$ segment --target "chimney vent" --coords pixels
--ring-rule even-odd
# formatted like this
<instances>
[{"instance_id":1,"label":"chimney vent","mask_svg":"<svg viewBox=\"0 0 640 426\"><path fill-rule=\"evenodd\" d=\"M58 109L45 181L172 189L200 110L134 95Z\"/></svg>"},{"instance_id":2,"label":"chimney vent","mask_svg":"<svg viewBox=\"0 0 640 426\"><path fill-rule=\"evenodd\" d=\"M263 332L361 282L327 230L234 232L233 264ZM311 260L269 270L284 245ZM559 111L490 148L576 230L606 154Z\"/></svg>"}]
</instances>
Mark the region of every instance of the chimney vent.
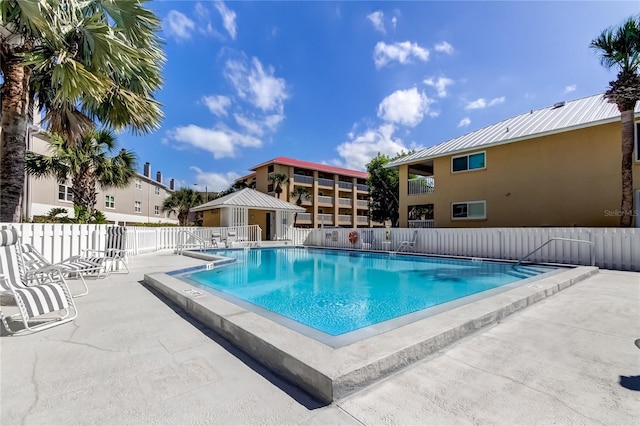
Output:
<instances>
[{"instance_id":1,"label":"chimney vent","mask_svg":"<svg viewBox=\"0 0 640 426\"><path fill-rule=\"evenodd\" d=\"M156 181L160 183L162 183L162 174L159 170L156 175Z\"/></svg>"},{"instance_id":2,"label":"chimney vent","mask_svg":"<svg viewBox=\"0 0 640 426\"><path fill-rule=\"evenodd\" d=\"M151 174L151 167L149 162L146 162L144 166L144 173L142 174L148 178L150 178Z\"/></svg>"},{"instance_id":3,"label":"chimney vent","mask_svg":"<svg viewBox=\"0 0 640 426\"><path fill-rule=\"evenodd\" d=\"M170 180L169 189L173 191L175 190L175 180L173 179Z\"/></svg>"}]
</instances>

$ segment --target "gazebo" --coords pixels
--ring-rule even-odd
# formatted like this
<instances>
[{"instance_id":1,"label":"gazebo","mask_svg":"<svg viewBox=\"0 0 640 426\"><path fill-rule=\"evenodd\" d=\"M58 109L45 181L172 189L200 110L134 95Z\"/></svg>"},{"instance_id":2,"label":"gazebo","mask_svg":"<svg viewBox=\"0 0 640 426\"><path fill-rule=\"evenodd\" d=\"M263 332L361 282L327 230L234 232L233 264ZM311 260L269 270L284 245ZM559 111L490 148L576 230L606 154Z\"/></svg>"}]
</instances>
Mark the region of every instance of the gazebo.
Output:
<instances>
[{"instance_id":1,"label":"gazebo","mask_svg":"<svg viewBox=\"0 0 640 426\"><path fill-rule=\"evenodd\" d=\"M252 225L259 225L262 230L262 240L280 240L284 234L284 228L293 223L293 214L305 212L304 208L257 191L250 188L246 188L190 209L190 212L202 212L203 226L210 227L234 227Z\"/></svg>"}]
</instances>

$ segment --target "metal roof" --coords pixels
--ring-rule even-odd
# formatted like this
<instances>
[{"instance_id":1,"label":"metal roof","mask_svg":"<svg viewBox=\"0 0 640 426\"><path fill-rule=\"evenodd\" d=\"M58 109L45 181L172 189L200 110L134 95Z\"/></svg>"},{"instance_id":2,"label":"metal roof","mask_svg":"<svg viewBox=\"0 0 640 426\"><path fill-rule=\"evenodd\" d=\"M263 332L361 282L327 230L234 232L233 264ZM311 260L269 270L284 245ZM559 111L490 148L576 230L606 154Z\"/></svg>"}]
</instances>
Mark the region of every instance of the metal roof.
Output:
<instances>
[{"instance_id":1,"label":"metal roof","mask_svg":"<svg viewBox=\"0 0 640 426\"><path fill-rule=\"evenodd\" d=\"M201 211L225 207L245 207L262 210L306 211L305 209L296 205L265 194L249 188L246 188L227 195L190 209L191 212Z\"/></svg>"},{"instance_id":2,"label":"metal roof","mask_svg":"<svg viewBox=\"0 0 640 426\"><path fill-rule=\"evenodd\" d=\"M561 102L550 107L530 111L450 140L398 159L387 164L386 167L396 167L403 164L414 163L419 161L488 146L515 142L554 133L568 131L577 128L592 126L620 120L620 113L615 104L608 103L601 94L589 97L567 102ZM640 102L635 107L636 117L640 112Z\"/></svg>"},{"instance_id":3,"label":"metal roof","mask_svg":"<svg viewBox=\"0 0 640 426\"><path fill-rule=\"evenodd\" d=\"M254 171L260 167L271 164L278 164L291 166L324 172L328 173L354 177L364 179L368 179L368 173L360 171L331 166L324 164L311 162L284 157L278 157L255 166L249 169Z\"/></svg>"}]
</instances>

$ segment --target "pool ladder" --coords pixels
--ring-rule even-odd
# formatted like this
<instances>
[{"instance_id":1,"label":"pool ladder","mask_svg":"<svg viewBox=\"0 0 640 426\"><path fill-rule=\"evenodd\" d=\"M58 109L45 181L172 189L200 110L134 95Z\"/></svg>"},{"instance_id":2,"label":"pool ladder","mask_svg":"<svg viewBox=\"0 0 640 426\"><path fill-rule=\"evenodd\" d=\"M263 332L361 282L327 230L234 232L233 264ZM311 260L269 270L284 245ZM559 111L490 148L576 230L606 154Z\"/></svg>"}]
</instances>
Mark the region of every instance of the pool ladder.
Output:
<instances>
[{"instance_id":1,"label":"pool ladder","mask_svg":"<svg viewBox=\"0 0 640 426\"><path fill-rule=\"evenodd\" d=\"M214 247L210 242L203 238L189 231L184 230L180 230L177 235L176 253L181 254L187 246L192 246L185 242L185 236L189 236L200 243L198 246L201 251L205 250L209 248Z\"/></svg>"},{"instance_id":2,"label":"pool ladder","mask_svg":"<svg viewBox=\"0 0 640 426\"><path fill-rule=\"evenodd\" d=\"M522 262L530 256L549 244L554 241L564 241L581 243L585 244L589 244L590 248L590 260L591 266L595 266L595 254L594 250L595 244L594 242L588 240L574 239L567 238L553 237L523 257L519 259L519 260L516 266L522 264Z\"/></svg>"}]
</instances>

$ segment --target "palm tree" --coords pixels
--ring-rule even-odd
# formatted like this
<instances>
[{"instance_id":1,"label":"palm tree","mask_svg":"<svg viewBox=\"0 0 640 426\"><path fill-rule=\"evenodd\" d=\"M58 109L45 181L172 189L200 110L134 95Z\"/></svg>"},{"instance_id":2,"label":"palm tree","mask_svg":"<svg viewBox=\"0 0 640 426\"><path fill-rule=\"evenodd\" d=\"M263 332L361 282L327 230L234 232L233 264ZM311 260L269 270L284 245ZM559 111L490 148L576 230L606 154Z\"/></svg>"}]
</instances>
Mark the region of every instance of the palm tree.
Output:
<instances>
[{"instance_id":1,"label":"palm tree","mask_svg":"<svg viewBox=\"0 0 640 426\"><path fill-rule=\"evenodd\" d=\"M95 210L98 184L103 189L115 187L120 188L126 187L135 174L136 160L135 154L124 149L113 155L117 149L117 142L113 132L106 130L88 130L74 147L59 136L52 136L49 143L52 155L48 156L31 152L26 152L25 167L26 173L37 178L48 177L55 177L59 184L64 184L71 180L74 205L85 209L90 216Z\"/></svg>"},{"instance_id":2,"label":"palm tree","mask_svg":"<svg viewBox=\"0 0 640 426\"><path fill-rule=\"evenodd\" d=\"M633 186L632 166L633 162L634 126L634 112L636 103L640 100L640 15L627 19L620 27L607 29L591 42L590 47L596 50L599 54L602 65L609 69L614 68L619 70L616 80L609 82L609 88L603 96L610 103L616 104L621 114L622 130L622 160L621 164L622 180L622 192L621 209L624 214L620 216L620 227L628 227L632 226Z\"/></svg>"},{"instance_id":3,"label":"palm tree","mask_svg":"<svg viewBox=\"0 0 640 426\"><path fill-rule=\"evenodd\" d=\"M189 188L182 188L173 193L167 198L165 200L163 206L163 211L168 211L177 212L180 226L187 226L188 216L190 209L201 204L202 204L202 198L200 193Z\"/></svg>"},{"instance_id":4,"label":"palm tree","mask_svg":"<svg viewBox=\"0 0 640 426\"><path fill-rule=\"evenodd\" d=\"M293 197L297 197L296 204L299 206L303 205L302 204L302 199L308 200L311 196L307 188L299 186L296 186L291 194ZM297 219L297 213L298 215L297 211L294 216L294 226L295 226Z\"/></svg>"},{"instance_id":5,"label":"palm tree","mask_svg":"<svg viewBox=\"0 0 640 426\"><path fill-rule=\"evenodd\" d=\"M289 180L286 174L282 173L273 173L269 178L269 179L275 186L274 192L277 194L277 198L280 199L280 195L283 191L282 187L281 186L282 184L286 184Z\"/></svg>"},{"instance_id":6,"label":"palm tree","mask_svg":"<svg viewBox=\"0 0 640 426\"><path fill-rule=\"evenodd\" d=\"M0 221L18 221L20 217L19 203L24 184L23 175L28 118L32 110L32 100L36 98L49 130L60 135L71 144L80 141L83 134L97 122L117 130L128 127L136 133L148 133L158 128L162 117L160 106L152 97L162 84L161 69L164 58L159 37L160 22L154 13L142 7L146 0L117 2L73 0L26 1L0 0L0 75L3 81L1 94L0 195Z\"/></svg>"}]
</instances>

